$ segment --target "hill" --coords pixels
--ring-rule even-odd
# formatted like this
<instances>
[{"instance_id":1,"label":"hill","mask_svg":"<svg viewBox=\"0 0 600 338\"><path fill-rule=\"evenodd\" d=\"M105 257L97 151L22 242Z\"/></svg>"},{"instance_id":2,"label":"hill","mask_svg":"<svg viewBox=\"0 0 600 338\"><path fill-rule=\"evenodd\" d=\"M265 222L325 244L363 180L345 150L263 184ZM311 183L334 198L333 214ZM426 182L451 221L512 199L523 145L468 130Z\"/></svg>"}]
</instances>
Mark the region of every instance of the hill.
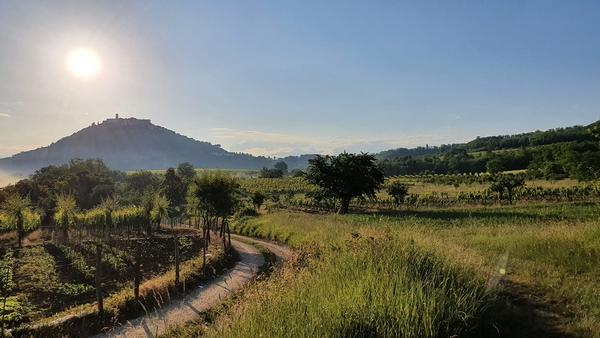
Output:
<instances>
[{"instance_id":1,"label":"hill","mask_svg":"<svg viewBox=\"0 0 600 338\"><path fill-rule=\"evenodd\" d=\"M121 118L117 116L98 124L94 124L45 147L20 153L8 158L0 159L0 169L9 172L28 173L45 166L63 164L74 158L89 159L87 158L101 159L111 168L122 170L155 169L162 169L174 166L182 162L191 162L195 167L208 168L249 169L259 169L265 166L271 166L274 160L269 158L253 156L249 154L229 152L217 145L192 139L165 128L152 124L150 120L131 118Z\"/></svg>"}]
</instances>

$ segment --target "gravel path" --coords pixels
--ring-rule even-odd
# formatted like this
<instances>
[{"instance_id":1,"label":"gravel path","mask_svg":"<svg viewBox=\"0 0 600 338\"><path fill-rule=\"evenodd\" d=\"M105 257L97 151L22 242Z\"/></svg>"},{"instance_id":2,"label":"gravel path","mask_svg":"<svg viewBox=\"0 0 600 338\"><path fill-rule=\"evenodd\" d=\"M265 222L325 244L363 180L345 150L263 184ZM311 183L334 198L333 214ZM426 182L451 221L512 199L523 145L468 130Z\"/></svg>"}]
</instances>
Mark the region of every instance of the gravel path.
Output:
<instances>
[{"instance_id":1,"label":"gravel path","mask_svg":"<svg viewBox=\"0 0 600 338\"><path fill-rule=\"evenodd\" d=\"M265 264L264 256L256 248L251 245L232 239L232 246L239 254L240 260L234 267L218 278L207 285L200 286L183 298L172 302L164 307L142 317L131 320L124 324L113 329L107 333L95 336L96 337L155 337L164 333L171 327L182 324L196 318L200 313L220 304L222 300L241 288L255 277L259 268ZM236 237L248 241L253 242L255 240L245 237ZM277 246L269 242L273 249Z\"/></svg>"}]
</instances>

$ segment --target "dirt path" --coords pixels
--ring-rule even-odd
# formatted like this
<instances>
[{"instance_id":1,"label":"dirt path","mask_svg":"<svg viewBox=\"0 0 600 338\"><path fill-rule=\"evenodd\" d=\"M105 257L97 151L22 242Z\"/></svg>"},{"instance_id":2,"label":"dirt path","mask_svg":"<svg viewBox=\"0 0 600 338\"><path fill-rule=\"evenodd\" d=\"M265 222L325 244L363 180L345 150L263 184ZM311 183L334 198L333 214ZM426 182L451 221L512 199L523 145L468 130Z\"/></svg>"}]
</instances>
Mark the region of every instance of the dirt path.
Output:
<instances>
[{"instance_id":1,"label":"dirt path","mask_svg":"<svg viewBox=\"0 0 600 338\"><path fill-rule=\"evenodd\" d=\"M107 333L95 336L96 337L155 337L166 332L170 328L194 319L201 313L217 305L232 293L240 289L254 278L259 270L265 263L263 255L253 246L232 238L232 246L240 254L240 261L223 275L209 284L201 286L181 299L174 301L166 306L142 317L131 320L124 324L113 329ZM235 237L252 243L253 239L246 237ZM274 250L277 246L271 243Z\"/></svg>"},{"instance_id":2,"label":"dirt path","mask_svg":"<svg viewBox=\"0 0 600 338\"><path fill-rule=\"evenodd\" d=\"M280 264L285 260L287 260L291 257L293 253L292 249L276 242L237 235L231 234L232 238L247 242L248 242L260 245L264 247L274 254L277 258L277 263Z\"/></svg>"}]
</instances>

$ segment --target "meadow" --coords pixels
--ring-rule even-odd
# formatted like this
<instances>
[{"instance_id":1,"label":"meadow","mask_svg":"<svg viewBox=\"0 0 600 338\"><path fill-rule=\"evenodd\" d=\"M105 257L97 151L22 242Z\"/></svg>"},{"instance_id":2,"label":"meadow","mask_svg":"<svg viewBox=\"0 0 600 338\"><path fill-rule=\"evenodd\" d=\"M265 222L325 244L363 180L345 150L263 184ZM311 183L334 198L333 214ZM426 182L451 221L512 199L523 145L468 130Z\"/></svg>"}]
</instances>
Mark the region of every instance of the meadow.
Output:
<instances>
[{"instance_id":1,"label":"meadow","mask_svg":"<svg viewBox=\"0 0 600 338\"><path fill-rule=\"evenodd\" d=\"M511 206L483 206L476 208L438 208L381 213L341 215L303 213L283 210L239 219L233 226L238 233L285 242L298 250L298 258L273 273L271 277L250 287L242 297L216 314L207 330L204 322L192 324L173 332L170 336L196 336L200 331L210 337L274 336L377 337L502 336L540 337L569 335L595 338L600 331L597 319L600 315L600 228L598 224L599 207L592 203L542 203Z\"/></svg>"}]
</instances>

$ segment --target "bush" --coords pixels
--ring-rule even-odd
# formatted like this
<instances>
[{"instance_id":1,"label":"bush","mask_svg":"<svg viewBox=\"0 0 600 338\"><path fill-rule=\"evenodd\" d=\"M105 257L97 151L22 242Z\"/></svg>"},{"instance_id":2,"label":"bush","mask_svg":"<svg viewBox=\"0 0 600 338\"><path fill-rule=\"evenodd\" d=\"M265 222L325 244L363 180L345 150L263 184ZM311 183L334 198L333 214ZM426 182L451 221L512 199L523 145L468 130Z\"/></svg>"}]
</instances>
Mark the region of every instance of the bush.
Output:
<instances>
[{"instance_id":1,"label":"bush","mask_svg":"<svg viewBox=\"0 0 600 338\"><path fill-rule=\"evenodd\" d=\"M236 215L240 217L247 216L255 217L259 215L257 211L253 208L247 207L240 209Z\"/></svg>"}]
</instances>

